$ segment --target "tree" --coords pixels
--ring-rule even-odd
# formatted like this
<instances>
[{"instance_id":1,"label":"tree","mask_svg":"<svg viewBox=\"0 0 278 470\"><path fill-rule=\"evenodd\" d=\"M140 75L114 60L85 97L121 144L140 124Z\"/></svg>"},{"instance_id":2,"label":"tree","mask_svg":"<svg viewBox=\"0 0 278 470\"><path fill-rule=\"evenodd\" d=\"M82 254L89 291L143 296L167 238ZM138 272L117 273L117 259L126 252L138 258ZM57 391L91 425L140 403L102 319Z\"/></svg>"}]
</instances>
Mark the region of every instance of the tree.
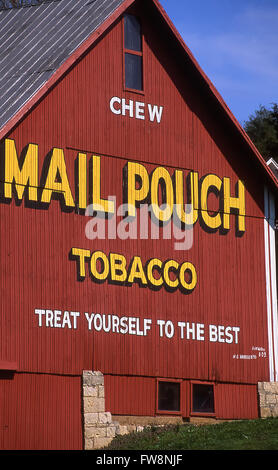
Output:
<instances>
[{"instance_id":1,"label":"tree","mask_svg":"<svg viewBox=\"0 0 278 470\"><path fill-rule=\"evenodd\" d=\"M278 162L278 106L275 102L270 109L268 109L262 105L254 114L250 116L248 121L245 122L244 127L245 131L258 149L265 160L272 158L276 159Z\"/></svg>"}]
</instances>

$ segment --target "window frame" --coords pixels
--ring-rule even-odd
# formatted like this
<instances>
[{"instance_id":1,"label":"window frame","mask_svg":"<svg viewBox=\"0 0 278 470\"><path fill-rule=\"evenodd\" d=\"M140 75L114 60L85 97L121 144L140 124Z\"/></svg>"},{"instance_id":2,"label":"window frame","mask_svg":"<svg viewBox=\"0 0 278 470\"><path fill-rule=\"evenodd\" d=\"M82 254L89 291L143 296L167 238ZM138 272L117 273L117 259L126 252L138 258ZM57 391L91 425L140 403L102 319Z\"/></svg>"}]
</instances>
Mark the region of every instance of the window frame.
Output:
<instances>
[{"instance_id":1,"label":"window frame","mask_svg":"<svg viewBox=\"0 0 278 470\"><path fill-rule=\"evenodd\" d=\"M123 15L122 20L122 60L123 82L123 90L126 91L139 94L141 95L145 95L145 91L144 68L144 37L142 28L142 24L139 18L135 15L129 14L128 13L125 15ZM141 90L130 88L126 86L125 63L125 55L126 53L138 56L142 58L142 90ZM140 51L133 50L125 48L125 16L128 16L127 15L135 17L140 24L141 28L141 38L142 50Z\"/></svg>"},{"instance_id":2,"label":"window frame","mask_svg":"<svg viewBox=\"0 0 278 470\"><path fill-rule=\"evenodd\" d=\"M181 406L182 406L182 379L173 379L161 378L157 378L156 381L156 414L162 415L168 415L181 416L182 414ZM179 407L179 411L165 410L160 410L159 407L159 383L161 382L165 382L170 383L168 382L174 383L178 383L180 386Z\"/></svg>"},{"instance_id":3,"label":"window frame","mask_svg":"<svg viewBox=\"0 0 278 470\"><path fill-rule=\"evenodd\" d=\"M211 382L194 380L190 382L190 416L203 417L215 417L216 415L216 410L215 391L215 383ZM194 385L207 385L212 386L213 390L214 410L214 412L207 412L193 411L193 391Z\"/></svg>"}]
</instances>

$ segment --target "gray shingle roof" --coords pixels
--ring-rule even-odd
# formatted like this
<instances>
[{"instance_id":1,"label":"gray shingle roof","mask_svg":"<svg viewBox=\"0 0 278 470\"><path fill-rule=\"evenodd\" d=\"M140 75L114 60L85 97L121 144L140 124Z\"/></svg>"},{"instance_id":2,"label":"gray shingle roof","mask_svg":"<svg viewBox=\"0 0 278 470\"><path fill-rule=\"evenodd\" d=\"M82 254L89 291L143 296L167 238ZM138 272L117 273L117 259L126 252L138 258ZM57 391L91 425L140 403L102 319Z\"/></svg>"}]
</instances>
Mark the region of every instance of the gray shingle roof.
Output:
<instances>
[{"instance_id":1,"label":"gray shingle roof","mask_svg":"<svg viewBox=\"0 0 278 470\"><path fill-rule=\"evenodd\" d=\"M40 5L0 11L0 130L21 108L42 86L63 63L125 0L56 0L49 2L45 2Z\"/></svg>"}]
</instances>

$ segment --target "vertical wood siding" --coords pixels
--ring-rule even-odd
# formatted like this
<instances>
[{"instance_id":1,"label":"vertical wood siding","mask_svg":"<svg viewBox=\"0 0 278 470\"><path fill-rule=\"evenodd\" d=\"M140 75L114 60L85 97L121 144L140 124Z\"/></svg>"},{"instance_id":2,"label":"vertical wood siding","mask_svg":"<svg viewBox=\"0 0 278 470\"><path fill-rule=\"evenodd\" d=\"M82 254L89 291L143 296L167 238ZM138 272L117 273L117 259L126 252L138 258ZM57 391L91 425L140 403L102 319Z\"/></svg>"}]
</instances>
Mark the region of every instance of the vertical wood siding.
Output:
<instances>
[{"instance_id":1,"label":"vertical wood siding","mask_svg":"<svg viewBox=\"0 0 278 470\"><path fill-rule=\"evenodd\" d=\"M81 377L69 377L44 375L18 374L13 375L8 372L0 372L0 379L0 442L2 450L82 450L81 405Z\"/></svg>"},{"instance_id":2,"label":"vertical wood siding","mask_svg":"<svg viewBox=\"0 0 278 470\"><path fill-rule=\"evenodd\" d=\"M20 372L34 373L80 375L83 369L98 370L107 375L108 390L118 390L116 397L109 393L108 404L117 411L139 413L153 410L153 398L146 404L141 400L133 407L123 399L126 390L135 392L138 379L129 376L113 383L112 375L144 376L142 384L150 394L153 389L153 376L255 384L260 380L268 380L268 350L265 291L263 208L263 193L261 175L253 165L252 156L207 94L201 79L195 76L188 61L180 62L179 48L174 45L157 17L153 18L151 11L142 9L137 12L141 16L144 34L144 75L145 91L142 95L125 91L122 87L122 29L120 21L93 47L8 136L15 141L18 154L31 142L39 145L39 170L41 174L45 157L53 147L64 149L68 177L71 188L75 188L74 167L78 152L101 156L101 191L104 198L114 194L121 205L123 169L128 160L142 162L150 173L157 165L163 165L172 175L175 168L197 171L200 178L209 173L231 178L233 193L235 183L240 179L244 181L246 189L246 231L242 237L236 236L233 216L231 230L226 234L205 232L198 221L195 226L193 248L187 252L174 251L173 240L88 240L84 234L88 218L74 212L63 212L58 201L53 199L48 209L28 207L24 201L20 204L0 200L0 257L1 261L0 308L1 331L0 360L17 361ZM131 287L93 283L87 272L83 283L77 280L75 264L68 258L72 247L124 254L129 263L134 255L140 256L143 263L152 257L193 262L198 274L197 288L188 296L178 291L170 293L163 288L157 291L135 285ZM88 330L84 312L152 319L154 326L158 319L198 323L240 327L240 344L213 343L206 341L161 338L155 328L146 337L116 334ZM161 123L115 115L108 108L112 96L164 106ZM38 317L33 313L36 308L81 312L77 329L38 326ZM38 387L38 398L45 396L42 380L54 380L59 393L58 381L69 379L43 377L34 384L31 376L19 375L16 380L29 380L29 388ZM266 357L251 358L254 354L253 347L265 348ZM219 203L211 195L209 210ZM51 402L47 405L54 411L57 403ZM30 403L30 412L34 411L34 404Z\"/></svg>"},{"instance_id":3,"label":"vertical wood siding","mask_svg":"<svg viewBox=\"0 0 278 470\"><path fill-rule=\"evenodd\" d=\"M113 415L119 415L150 416L163 415L162 412L157 413L157 395L156 391L157 383L155 378L137 377L113 376L105 375L106 408L110 410ZM254 419L259 418L257 386L251 385L224 383L217 383L214 387L215 417L218 419ZM191 383L187 380L181 380L181 402L180 415L185 418L190 418L192 410L191 395Z\"/></svg>"},{"instance_id":4,"label":"vertical wood siding","mask_svg":"<svg viewBox=\"0 0 278 470\"><path fill-rule=\"evenodd\" d=\"M258 400L257 385L222 384L217 384L215 388L216 412L218 419L256 419L259 417Z\"/></svg>"},{"instance_id":5,"label":"vertical wood siding","mask_svg":"<svg viewBox=\"0 0 278 470\"><path fill-rule=\"evenodd\" d=\"M154 416L156 407L156 381L154 378L142 377L130 377L105 375L105 385L106 409L111 411L112 414L119 415L131 415Z\"/></svg>"}]
</instances>

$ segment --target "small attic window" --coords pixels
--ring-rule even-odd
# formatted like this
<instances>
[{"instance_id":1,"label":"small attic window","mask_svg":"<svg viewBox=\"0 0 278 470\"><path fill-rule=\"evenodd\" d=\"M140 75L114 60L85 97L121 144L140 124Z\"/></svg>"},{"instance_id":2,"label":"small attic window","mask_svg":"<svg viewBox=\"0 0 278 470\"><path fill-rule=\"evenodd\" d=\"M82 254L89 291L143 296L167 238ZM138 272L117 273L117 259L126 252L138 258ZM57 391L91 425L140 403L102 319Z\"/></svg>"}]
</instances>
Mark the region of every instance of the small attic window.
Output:
<instances>
[{"instance_id":1,"label":"small attic window","mask_svg":"<svg viewBox=\"0 0 278 470\"><path fill-rule=\"evenodd\" d=\"M142 39L141 24L135 16L129 15L124 15L124 70L125 88L138 91L143 91L143 62Z\"/></svg>"}]
</instances>

